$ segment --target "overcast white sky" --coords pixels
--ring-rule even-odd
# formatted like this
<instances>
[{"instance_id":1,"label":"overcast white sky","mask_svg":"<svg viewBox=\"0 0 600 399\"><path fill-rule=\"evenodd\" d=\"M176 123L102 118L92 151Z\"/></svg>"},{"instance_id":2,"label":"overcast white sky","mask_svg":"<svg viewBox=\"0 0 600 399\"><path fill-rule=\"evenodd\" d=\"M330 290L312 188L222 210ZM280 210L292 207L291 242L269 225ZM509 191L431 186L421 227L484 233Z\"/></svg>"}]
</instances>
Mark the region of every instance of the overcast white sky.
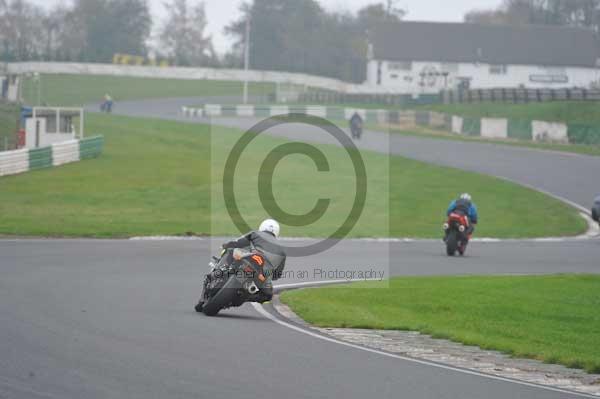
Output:
<instances>
[{"instance_id":1,"label":"overcast white sky","mask_svg":"<svg viewBox=\"0 0 600 399\"><path fill-rule=\"evenodd\" d=\"M465 12L475 8L491 8L499 5L502 0L399 0L397 5L409 11L406 20L435 21L461 21ZM223 28L232 20L239 16L238 9L243 0L206 0L205 3L209 22L208 31L212 35L214 44L218 52L222 53L228 49L230 42L229 38L223 34ZM377 0L317 0L326 8L332 10L347 10L354 11L366 5L381 2ZM148 0L155 18L160 18L164 13L163 0ZM30 0L42 6L50 6L54 4L69 4L70 0ZM195 3L200 0L190 0Z\"/></svg>"}]
</instances>

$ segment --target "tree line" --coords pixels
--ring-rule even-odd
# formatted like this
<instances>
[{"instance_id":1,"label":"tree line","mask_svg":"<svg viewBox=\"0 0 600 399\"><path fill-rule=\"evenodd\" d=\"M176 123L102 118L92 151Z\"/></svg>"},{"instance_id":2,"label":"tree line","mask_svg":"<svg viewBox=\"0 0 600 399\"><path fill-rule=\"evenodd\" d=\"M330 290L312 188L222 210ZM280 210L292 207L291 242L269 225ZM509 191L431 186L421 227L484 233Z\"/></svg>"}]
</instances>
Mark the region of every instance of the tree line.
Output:
<instances>
[{"instance_id":1,"label":"tree line","mask_svg":"<svg viewBox=\"0 0 600 399\"><path fill-rule=\"evenodd\" d=\"M395 1L390 0L386 2L367 6L354 13L327 12L315 0L254 0L253 4L246 4L242 6L241 18L225 28L226 32L235 39L231 55L241 54L244 48L246 24L250 23L250 64L253 68L280 70L313 74L362 83L366 77L366 65L368 46L367 38L369 30L386 21L399 22L404 15L405 11L395 7Z\"/></svg>"},{"instance_id":2,"label":"tree line","mask_svg":"<svg viewBox=\"0 0 600 399\"><path fill-rule=\"evenodd\" d=\"M79 62L111 62L115 54L121 53L147 57L152 51L157 57L167 58L176 64L185 66L209 64L215 56L210 37L205 34L206 18L203 2L193 4L188 0L167 0L164 5L167 12L167 18L160 23L157 32L153 32L153 23L147 0L74 0L71 6L58 5L48 10L34 4L27 0L0 0L0 58L4 61L29 61L33 60Z\"/></svg>"},{"instance_id":3,"label":"tree line","mask_svg":"<svg viewBox=\"0 0 600 399\"><path fill-rule=\"evenodd\" d=\"M513 25L526 25L530 24L545 25L555 25L572 26L590 29L600 33L600 0L505 0L498 8L487 10L473 10L465 15L465 22L488 24Z\"/></svg>"},{"instance_id":4,"label":"tree line","mask_svg":"<svg viewBox=\"0 0 600 399\"><path fill-rule=\"evenodd\" d=\"M316 0L249 0L241 6L241 17L223 29L232 38L233 46L225 55L216 55L211 38L206 32L207 18L203 1L197 0L164 0L165 16L162 21L153 21L147 0L74 0L70 6L59 5L49 10L35 5L29 0L0 0L0 60L5 61L28 61L33 60L79 62L111 62L115 54L128 54L169 60L172 64L182 66L227 67L242 67L247 25L250 25L250 68L299 72L332 77L348 81L361 82L365 81L368 46L368 32L384 22L402 20L406 12L396 6L397 0L387 0L364 7L355 13L326 11ZM505 0L499 8L490 10L474 10L465 15L465 22L511 25L542 24L580 26L600 31L600 0Z\"/></svg>"},{"instance_id":5,"label":"tree line","mask_svg":"<svg viewBox=\"0 0 600 399\"><path fill-rule=\"evenodd\" d=\"M213 48L212 38L206 34L207 18L203 2L196 0L166 0L164 5L166 17L154 25L147 0L74 0L71 6L59 5L49 10L35 5L30 0L0 0L0 57L4 62L33 60L75 62L111 62L115 54L128 54L145 57L149 55L170 60L172 64L183 66L242 67L246 22L250 22L250 67L256 69L281 70L314 74L361 82L365 79L367 45L366 32L384 20L400 21L405 12L394 6L397 0L386 0L382 3L368 6L355 13L344 12L338 13L325 11L316 0L250 0L241 6L241 18L223 29L232 37L234 44L226 54L218 57Z\"/></svg>"}]
</instances>

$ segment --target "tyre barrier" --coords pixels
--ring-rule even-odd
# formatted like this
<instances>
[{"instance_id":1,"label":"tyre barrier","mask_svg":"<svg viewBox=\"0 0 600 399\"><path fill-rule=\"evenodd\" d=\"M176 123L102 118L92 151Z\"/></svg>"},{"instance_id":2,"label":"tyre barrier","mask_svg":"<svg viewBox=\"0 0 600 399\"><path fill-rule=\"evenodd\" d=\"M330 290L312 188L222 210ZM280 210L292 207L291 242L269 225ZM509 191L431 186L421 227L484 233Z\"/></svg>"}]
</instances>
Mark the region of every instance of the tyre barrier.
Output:
<instances>
[{"instance_id":1,"label":"tyre barrier","mask_svg":"<svg viewBox=\"0 0 600 399\"><path fill-rule=\"evenodd\" d=\"M189 118L232 117L245 117L264 118L292 113L300 113L324 118L336 122L344 120L348 121L355 112L359 114L366 123L398 125L402 127L420 126L443 130L460 135L493 139L510 139L539 142L590 144L600 144L600 127L578 125L561 123L500 118L471 118L430 111L368 109L307 105L235 105L207 104L202 107L182 107L181 113Z\"/></svg>"}]
</instances>

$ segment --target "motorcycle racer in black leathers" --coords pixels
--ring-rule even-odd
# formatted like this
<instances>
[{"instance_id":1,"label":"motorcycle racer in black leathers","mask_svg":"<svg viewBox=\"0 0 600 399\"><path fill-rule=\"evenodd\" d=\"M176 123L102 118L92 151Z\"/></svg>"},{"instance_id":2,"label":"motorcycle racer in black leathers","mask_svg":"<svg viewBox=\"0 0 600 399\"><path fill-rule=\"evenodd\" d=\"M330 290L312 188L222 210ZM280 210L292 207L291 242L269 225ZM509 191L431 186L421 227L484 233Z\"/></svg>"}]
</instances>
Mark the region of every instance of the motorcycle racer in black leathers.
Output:
<instances>
[{"instance_id":1,"label":"motorcycle racer in black leathers","mask_svg":"<svg viewBox=\"0 0 600 399\"><path fill-rule=\"evenodd\" d=\"M272 282L281 278L285 267L286 257L285 251L277 242L280 232L280 228L279 223L272 219L268 219L262 222L258 230L250 232L236 240L227 242L222 246L224 250L234 249L238 248L260 253L266 260L268 264L264 265L264 270L267 280L261 290L253 301L261 303L267 302L271 300L273 295L273 289ZM233 257L233 251L228 251L226 256L229 257L224 261L228 264L232 264L236 261ZM202 309L203 302L199 302L196 309L199 313Z\"/></svg>"}]
</instances>

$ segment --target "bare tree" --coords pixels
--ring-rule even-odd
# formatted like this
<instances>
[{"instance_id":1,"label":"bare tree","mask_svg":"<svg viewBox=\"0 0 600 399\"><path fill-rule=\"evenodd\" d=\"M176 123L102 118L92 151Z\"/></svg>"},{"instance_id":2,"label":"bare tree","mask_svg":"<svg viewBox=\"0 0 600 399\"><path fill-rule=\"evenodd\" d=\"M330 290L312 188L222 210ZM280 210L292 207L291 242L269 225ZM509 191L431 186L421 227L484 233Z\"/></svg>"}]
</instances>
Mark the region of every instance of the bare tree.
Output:
<instances>
[{"instance_id":1,"label":"bare tree","mask_svg":"<svg viewBox=\"0 0 600 399\"><path fill-rule=\"evenodd\" d=\"M167 18L161 30L159 39L160 41L161 53L165 53L169 57L178 65L191 66L209 65L213 63L216 57L212 44L212 38L204 33L207 25L204 3L200 2L192 6L188 5L188 0L172 0L164 4L168 14Z\"/></svg>"},{"instance_id":2,"label":"bare tree","mask_svg":"<svg viewBox=\"0 0 600 399\"><path fill-rule=\"evenodd\" d=\"M11 59L17 61L22 61L36 58L43 50L45 41L42 22L44 13L41 8L30 3L25 0L0 1L0 40L2 41L3 55L6 59Z\"/></svg>"},{"instance_id":3,"label":"bare tree","mask_svg":"<svg viewBox=\"0 0 600 399\"><path fill-rule=\"evenodd\" d=\"M468 23L476 23L490 25L501 25L509 23L506 12L504 10L496 9L491 10L473 10L468 12L464 17L464 21Z\"/></svg>"},{"instance_id":4,"label":"bare tree","mask_svg":"<svg viewBox=\"0 0 600 399\"><path fill-rule=\"evenodd\" d=\"M397 6L398 0L387 0L386 7L386 15L388 19L399 20L401 20L407 14L406 10L403 9Z\"/></svg>"},{"instance_id":5,"label":"bare tree","mask_svg":"<svg viewBox=\"0 0 600 399\"><path fill-rule=\"evenodd\" d=\"M8 5L6 0L0 0L0 50L3 51L6 46L6 42L9 31L8 26L8 22L7 18L8 12ZM0 56L3 54L0 52Z\"/></svg>"},{"instance_id":6,"label":"bare tree","mask_svg":"<svg viewBox=\"0 0 600 399\"><path fill-rule=\"evenodd\" d=\"M506 24L513 25L536 24L577 26L600 30L600 0L504 0L503 4L497 9L485 10L475 10L465 14L465 22L471 22L489 24Z\"/></svg>"}]
</instances>

